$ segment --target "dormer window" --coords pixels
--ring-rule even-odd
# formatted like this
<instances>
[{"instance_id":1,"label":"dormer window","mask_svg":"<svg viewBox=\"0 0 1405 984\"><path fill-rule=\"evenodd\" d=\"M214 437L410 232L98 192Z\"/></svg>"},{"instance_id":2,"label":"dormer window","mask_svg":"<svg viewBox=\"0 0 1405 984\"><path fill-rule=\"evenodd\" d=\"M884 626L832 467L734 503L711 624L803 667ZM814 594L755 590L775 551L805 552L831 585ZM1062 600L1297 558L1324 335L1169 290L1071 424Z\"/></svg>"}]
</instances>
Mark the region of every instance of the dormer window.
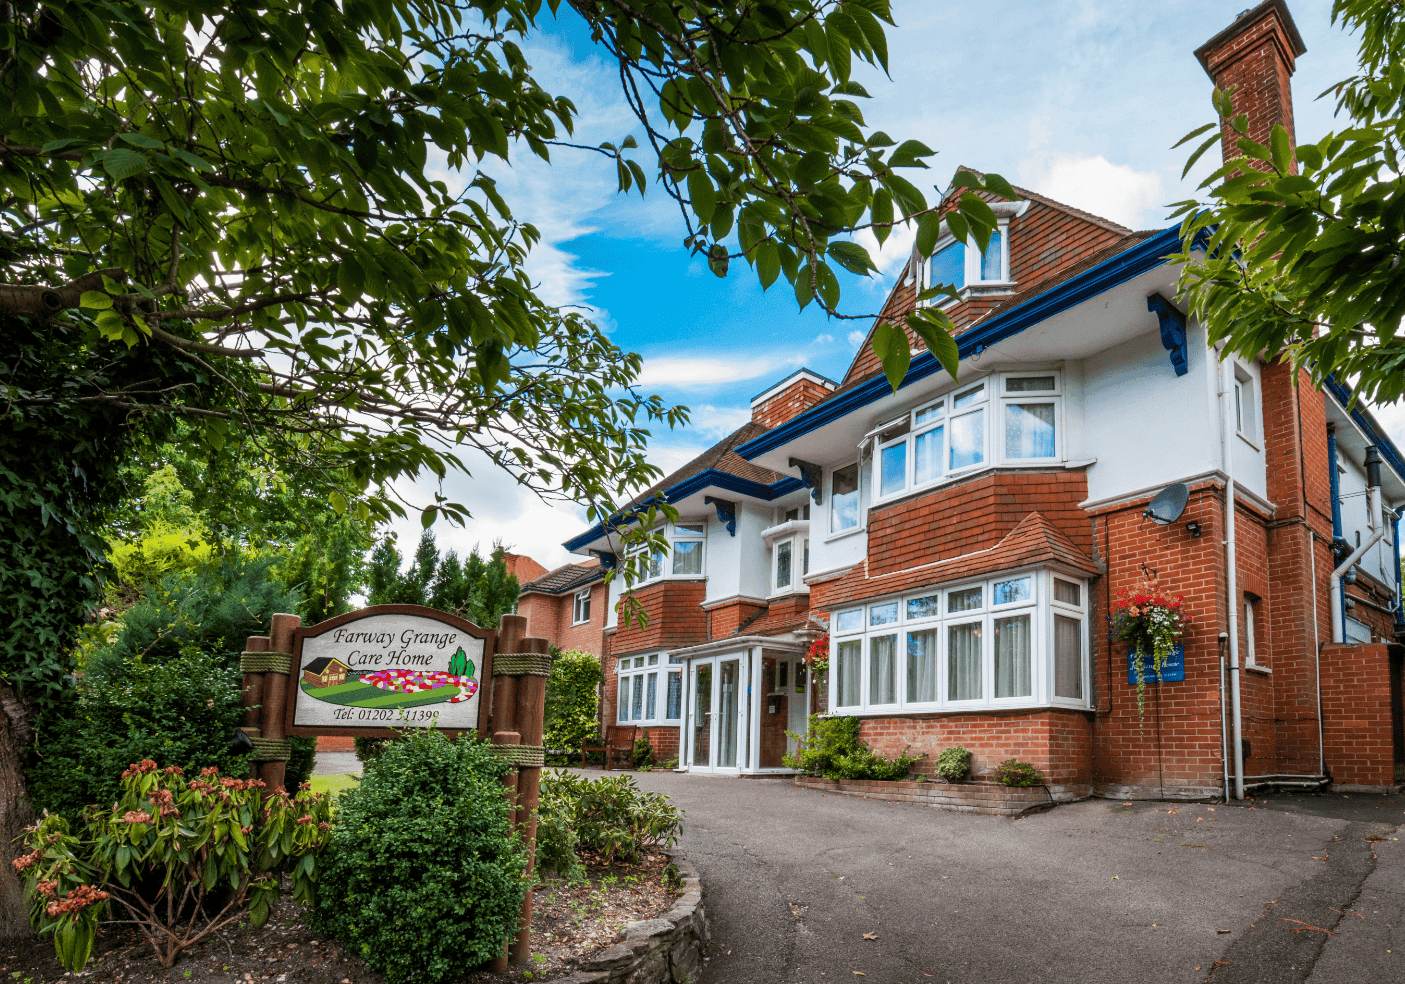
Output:
<instances>
[{"instance_id":1,"label":"dormer window","mask_svg":"<svg viewBox=\"0 0 1405 984\"><path fill-rule=\"evenodd\" d=\"M1009 287L1012 283L1009 243L1009 222L1002 218L989 240L985 250L981 251L973 238L965 242L959 242L948 236L939 242L928 263L927 286L952 285L963 291L969 287L994 286ZM940 300L934 303L950 303Z\"/></svg>"}]
</instances>

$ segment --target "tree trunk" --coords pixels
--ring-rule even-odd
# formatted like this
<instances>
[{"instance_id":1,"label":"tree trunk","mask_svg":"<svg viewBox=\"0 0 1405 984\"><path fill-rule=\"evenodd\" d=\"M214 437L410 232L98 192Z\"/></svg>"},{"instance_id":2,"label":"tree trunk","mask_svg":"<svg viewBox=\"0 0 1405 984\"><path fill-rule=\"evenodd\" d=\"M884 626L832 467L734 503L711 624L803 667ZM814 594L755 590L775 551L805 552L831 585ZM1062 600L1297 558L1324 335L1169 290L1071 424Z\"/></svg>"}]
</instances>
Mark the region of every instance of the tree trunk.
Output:
<instances>
[{"instance_id":1,"label":"tree trunk","mask_svg":"<svg viewBox=\"0 0 1405 984\"><path fill-rule=\"evenodd\" d=\"M0 684L0 753L0 940L31 936L32 932L20 881L10 862L18 853L15 841L33 821L33 810L26 796L24 784L23 765L32 731L27 708L12 688Z\"/></svg>"}]
</instances>

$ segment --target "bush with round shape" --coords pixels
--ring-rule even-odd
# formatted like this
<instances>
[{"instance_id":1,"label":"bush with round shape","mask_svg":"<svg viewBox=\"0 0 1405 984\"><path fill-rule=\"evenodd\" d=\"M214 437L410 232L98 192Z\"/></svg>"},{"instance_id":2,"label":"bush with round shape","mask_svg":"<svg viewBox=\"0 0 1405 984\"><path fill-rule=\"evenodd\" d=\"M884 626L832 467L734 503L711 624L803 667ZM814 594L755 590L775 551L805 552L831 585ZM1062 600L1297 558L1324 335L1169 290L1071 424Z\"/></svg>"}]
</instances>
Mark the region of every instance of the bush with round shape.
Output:
<instances>
[{"instance_id":1,"label":"bush with round shape","mask_svg":"<svg viewBox=\"0 0 1405 984\"><path fill-rule=\"evenodd\" d=\"M1027 787L1045 784L1045 776L1029 762L1011 758L1000 763L995 772L995 781L1003 785L1013 787Z\"/></svg>"},{"instance_id":2,"label":"bush with round shape","mask_svg":"<svg viewBox=\"0 0 1405 984\"><path fill-rule=\"evenodd\" d=\"M378 761L365 772L359 785L343 794L337 803L337 826L321 860L323 888L313 918L318 931L333 935L393 984L407 980L435 984L460 979L466 970L495 957L516 930L525 889L526 850L516 834L500 780L510 768L492 754L489 744L464 734L456 742L431 729L418 729L382 746Z\"/></svg>"},{"instance_id":3,"label":"bush with round shape","mask_svg":"<svg viewBox=\"0 0 1405 984\"><path fill-rule=\"evenodd\" d=\"M971 752L961 746L955 746L944 749L937 758L934 770L936 774L949 783L959 783L964 779L969 770L971 759Z\"/></svg>"}]
</instances>

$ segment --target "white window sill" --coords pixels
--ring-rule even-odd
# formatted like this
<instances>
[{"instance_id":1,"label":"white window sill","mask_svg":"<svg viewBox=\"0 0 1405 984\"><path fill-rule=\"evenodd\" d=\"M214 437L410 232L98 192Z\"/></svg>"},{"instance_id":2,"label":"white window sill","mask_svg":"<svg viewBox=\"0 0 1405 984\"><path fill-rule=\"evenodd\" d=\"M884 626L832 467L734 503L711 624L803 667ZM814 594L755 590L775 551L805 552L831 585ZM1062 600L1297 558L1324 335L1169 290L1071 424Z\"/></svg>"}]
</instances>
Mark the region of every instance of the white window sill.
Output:
<instances>
[{"instance_id":1,"label":"white window sill","mask_svg":"<svg viewBox=\"0 0 1405 984\"><path fill-rule=\"evenodd\" d=\"M591 620L587 619L580 621L574 621L571 623L573 628L584 625L589 625Z\"/></svg>"},{"instance_id":2,"label":"white window sill","mask_svg":"<svg viewBox=\"0 0 1405 984\"><path fill-rule=\"evenodd\" d=\"M1242 432L1236 432L1236 436L1242 441L1257 452L1262 452L1262 446L1254 440L1247 436Z\"/></svg>"},{"instance_id":3,"label":"white window sill","mask_svg":"<svg viewBox=\"0 0 1405 984\"><path fill-rule=\"evenodd\" d=\"M800 585L788 587L777 591L767 596L767 602L774 601L797 595L808 595L810 592L810 586L803 584L803 580Z\"/></svg>"},{"instance_id":4,"label":"white window sill","mask_svg":"<svg viewBox=\"0 0 1405 984\"><path fill-rule=\"evenodd\" d=\"M1244 665L1244 670L1264 675L1272 675L1272 668L1267 666L1246 662Z\"/></svg>"},{"instance_id":5,"label":"white window sill","mask_svg":"<svg viewBox=\"0 0 1405 984\"><path fill-rule=\"evenodd\" d=\"M830 534L824 538L823 542L828 543L835 542L842 539L866 532L866 524L862 524L856 527Z\"/></svg>"},{"instance_id":6,"label":"white window sill","mask_svg":"<svg viewBox=\"0 0 1405 984\"><path fill-rule=\"evenodd\" d=\"M1017 710L1038 710L1057 709L1083 712L1093 709L1086 703L1076 703L1065 700L1042 702L1000 699L999 701L965 702L955 702L945 705L886 705L865 707L855 706L834 707L827 712L831 715L871 717L911 715L960 714L1002 712Z\"/></svg>"}]
</instances>

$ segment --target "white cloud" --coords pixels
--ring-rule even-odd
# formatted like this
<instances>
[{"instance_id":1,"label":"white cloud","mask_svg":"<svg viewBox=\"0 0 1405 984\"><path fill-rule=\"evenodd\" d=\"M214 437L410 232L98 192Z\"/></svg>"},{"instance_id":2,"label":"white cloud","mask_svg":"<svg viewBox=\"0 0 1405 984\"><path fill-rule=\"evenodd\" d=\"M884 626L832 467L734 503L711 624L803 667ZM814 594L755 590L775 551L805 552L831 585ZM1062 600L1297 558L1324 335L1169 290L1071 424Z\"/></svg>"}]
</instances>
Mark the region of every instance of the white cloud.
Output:
<instances>
[{"instance_id":1,"label":"white cloud","mask_svg":"<svg viewBox=\"0 0 1405 984\"><path fill-rule=\"evenodd\" d=\"M755 355L745 359L705 356L646 356L636 385L644 387L694 388L739 382L766 376L788 365L798 365L801 360L792 353L784 355Z\"/></svg>"},{"instance_id":2,"label":"white cloud","mask_svg":"<svg viewBox=\"0 0 1405 984\"><path fill-rule=\"evenodd\" d=\"M815 338L812 344L817 345L832 345L835 340L833 336L827 333L823 333Z\"/></svg>"},{"instance_id":3,"label":"white cloud","mask_svg":"<svg viewBox=\"0 0 1405 984\"><path fill-rule=\"evenodd\" d=\"M863 330L855 330L848 333L847 340L850 346L856 348L864 342L867 337L867 331Z\"/></svg>"},{"instance_id":4,"label":"white cloud","mask_svg":"<svg viewBox=\"0 0 1405 984\"><path fill-rule=\"evenodd\" d=\"M1165 199L1160 175L1152 171L1137 171L1126 165L1113 164L1101 155L1091 156L1077 153L1055 152L1025 160L1019 166L1020 182L1032 191L1135 229L1153 226L1161 221Z\"/></svg>"}]
</instances>

